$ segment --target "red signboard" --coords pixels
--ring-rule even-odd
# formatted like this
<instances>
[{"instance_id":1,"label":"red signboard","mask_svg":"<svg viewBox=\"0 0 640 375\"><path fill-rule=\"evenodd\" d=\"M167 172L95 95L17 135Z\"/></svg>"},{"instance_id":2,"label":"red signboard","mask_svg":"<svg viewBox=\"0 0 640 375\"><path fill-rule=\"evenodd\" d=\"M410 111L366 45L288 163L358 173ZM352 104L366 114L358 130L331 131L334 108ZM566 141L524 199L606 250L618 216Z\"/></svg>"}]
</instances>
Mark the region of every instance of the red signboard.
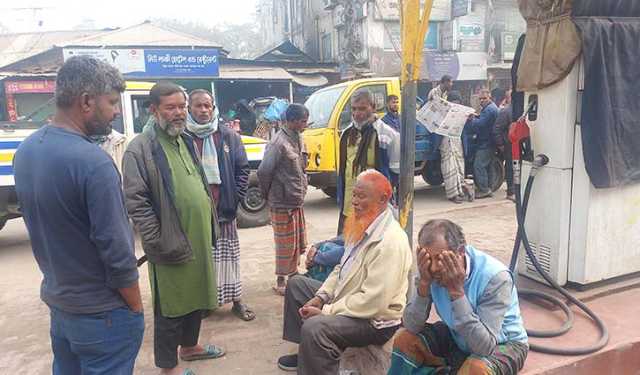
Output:
<instances>
[{"instance_id":1,"label":"red signboard","mask_svg":"<svg viewBox=\"0 0 640 375\"><path fill-rule=\"evenodd\" d=\"M55 81L51 80L43 80L39 81L4 81L5 88L5 92L10 95L11 94L39 93L55 93Z\"/></svg>"}]
</instances>

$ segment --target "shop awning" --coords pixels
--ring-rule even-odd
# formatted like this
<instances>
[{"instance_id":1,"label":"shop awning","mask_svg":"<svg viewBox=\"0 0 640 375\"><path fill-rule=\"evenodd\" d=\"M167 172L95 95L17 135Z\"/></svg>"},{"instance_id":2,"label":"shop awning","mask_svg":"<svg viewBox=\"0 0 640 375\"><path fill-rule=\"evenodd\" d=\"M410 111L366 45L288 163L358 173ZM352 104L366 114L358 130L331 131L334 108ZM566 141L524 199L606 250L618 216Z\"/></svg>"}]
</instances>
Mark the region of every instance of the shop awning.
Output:
<instances>
[{"instance_id":1,"label":"shop awning","mask_svg":"<svg viewBox=\"0 0 640 375\"><path fill-rule=\"evenodd\" d=\"M257 80L292 80L292 77L285 69L277 67L263 67L241 66L228 65L222 64L219 71L219 79L225 79L232 80L236 79Z\"/></svg>"},{"instance_id":2,"label":"shop awning","mask_svg":"<svg viewBox=\"0 0 640 375\"><path fill-rule=\"evenodd\" d=\"M317 87L326 85L329 81L326 77L320 74L300 74L288 73L292 76L293 81L300 85L310 87Z\"/></svg>"},{"instance_id":3,"label":"shop awning","mask_svg":"<svg viewBox=\"0 0 640 375\"><path fill-rule=\"evenodd\" d=\"M299 70L288 71L280 67L256 66L236 65L222 64L220 67L219 79L230 80L281 80L292 81L300 85L310 87L317 87L326 85L329 81L324 75L317 73L300 72Z\"/></svg>"}]
</instances>

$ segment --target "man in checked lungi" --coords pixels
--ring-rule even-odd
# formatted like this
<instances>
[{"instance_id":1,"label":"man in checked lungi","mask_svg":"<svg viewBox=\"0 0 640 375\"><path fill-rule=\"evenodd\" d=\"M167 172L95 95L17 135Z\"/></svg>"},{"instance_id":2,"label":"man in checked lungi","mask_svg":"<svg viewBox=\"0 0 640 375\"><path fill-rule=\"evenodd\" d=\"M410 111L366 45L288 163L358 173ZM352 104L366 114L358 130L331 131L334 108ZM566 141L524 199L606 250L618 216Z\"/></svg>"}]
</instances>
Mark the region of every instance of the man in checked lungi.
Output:
<instances>
[{"instance_id":1,"label":"man in checked lungi","mask_svg":"<svg viewBox=\"0 0 640 375\"><path fill-rule=\"evenodd\" d=\"M263 196L267 197L271 212L271 222L274 232L276 256L276 284L273 288L277 294L284 295L286 286L285 279L296 274L300 256L305 250L307 245L306 236L306 228L303 205L307 189L307 178L305 170L307 163L307 156L300 133L306 128L309 115L308 109L301 104L290 104L286 111L286 123L267 145L264 156L257 173Z\"/></svg>"},{"instance_id":2,"label":"man in checked lungi","mask_svg":"<svg viewBox=\"0 0 640 375\"><path fill-rule=\"evenodd\" d=\"M218 304L221 306L233 302L232 312L242 320L249 321L255 319L255 313L241 301L242 293L242 286L240 274L240 246L237 229L236 214L238 203L247 193L250 169L246 153L240 137L236 132L219 121L218 110L214 103L212 94L208 90L196 89L189 94L189 111L186 124L187 132L195 141L211 194L216 203L220 233L215 242L212 250L214 263L217 273L217 288Z\"/></svg>"},{"instance_id":3,"label":"man in checked lungi","mask_svg":"<svg viewBox=\"0 0 640 375\"><path fill-rule=\"evenodd\" d=\"M395 338L390 375L458 374L463 375L513 375L522 369L528 352L528 337L521 317L517 293L511 272L499 261L467 244L461 228L450 220L431 220L424 225L419 234L417 256L419 274L416 278L417 292L405 310L403 318L404 329L399 331ZM433 304L442 320L432 324L426 322Z\"/></svg>"}]
</instances>

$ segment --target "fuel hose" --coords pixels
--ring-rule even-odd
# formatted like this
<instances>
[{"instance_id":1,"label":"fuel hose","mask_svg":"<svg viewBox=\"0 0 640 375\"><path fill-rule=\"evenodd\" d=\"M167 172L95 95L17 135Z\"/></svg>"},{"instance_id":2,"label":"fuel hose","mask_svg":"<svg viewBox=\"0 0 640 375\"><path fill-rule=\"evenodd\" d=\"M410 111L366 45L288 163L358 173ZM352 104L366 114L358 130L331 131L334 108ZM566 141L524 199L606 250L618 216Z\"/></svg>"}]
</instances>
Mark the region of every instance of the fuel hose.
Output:
<instances>
[{"instance_id":1,"label":"fuel hose","mask_svg":"<svg viewBox=\"0 0 640 375\"><path fill-rule=\"evenodd\" d=\"M521 160L513 160L514 174L514 186L516 198L516 213L518 229L509 269L514 272L516 267L520 244L522 244L531 262L536 270L551 287L556 290L569 301L587 314L594 322L600 333L600 337L595 344L583 347L567 348L558 348L529 343L531 350L547 354L570 356L584 355L595 352L606 346L609 340L608 330L602 321L591 309L578 299L573 296L550 277L540 264L532 249L528 239L525 227L525 221L529 198L538 169L548 163L549 159L544 155L538 155L534 160L532 169L527 181L523 198L521 188ZM551 294L531 289L518 289L518 295L532 297L545 300L557 306L562 310L566 317L561 327L557 329L544 331L527 329L527 334L531 337L541 337L548 338L563 335L571 329L574 321L574 315L568 304Z\"/></svg>"}]
</instances>

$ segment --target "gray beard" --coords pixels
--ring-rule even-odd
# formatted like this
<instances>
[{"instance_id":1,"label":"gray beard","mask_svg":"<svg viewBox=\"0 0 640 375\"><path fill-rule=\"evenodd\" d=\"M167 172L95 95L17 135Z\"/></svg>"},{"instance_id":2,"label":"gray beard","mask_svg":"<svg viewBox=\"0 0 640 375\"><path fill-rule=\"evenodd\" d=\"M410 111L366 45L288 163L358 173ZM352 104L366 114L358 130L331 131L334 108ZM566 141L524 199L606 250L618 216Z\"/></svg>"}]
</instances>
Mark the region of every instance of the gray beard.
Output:
<instances>
[{"instance_id":1,"label":"gray beard","mask_svg":"<svg viewBox=\"0 0 640 375\"><path fill-rule=\"evenodd\" d=\"M168 122L160 117L159 121L159 124L160 128L164 130L170 137L176 138L180 135L182 134L185 129L186 125L186 121L181 125L176 125L172 122Z\"/></svg>"}]
</instances>

